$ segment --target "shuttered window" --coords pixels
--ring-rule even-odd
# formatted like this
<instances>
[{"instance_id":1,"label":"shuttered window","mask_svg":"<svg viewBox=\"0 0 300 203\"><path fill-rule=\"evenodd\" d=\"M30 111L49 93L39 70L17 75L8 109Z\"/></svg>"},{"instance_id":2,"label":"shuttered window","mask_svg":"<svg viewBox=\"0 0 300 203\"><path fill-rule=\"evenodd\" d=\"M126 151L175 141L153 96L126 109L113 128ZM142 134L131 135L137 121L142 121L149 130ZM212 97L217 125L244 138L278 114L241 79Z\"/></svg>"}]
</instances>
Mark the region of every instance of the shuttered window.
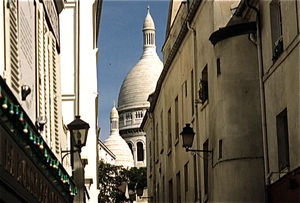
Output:
<instances>
[{"instance_id":1,"label":"shuttered window","mask_svg":"<svg viewBox=\"0 0 300 203\"><path fill-rule=\"evenodd\" d=\"M48 122L44 127L44 137L48 144L55 154L59 155L60 153L59 119L58 96L58 70L58 55L56 47L56 42L55 38L53 34L48 27L47 22L45 18L45 12L41 3L38 10L38 40L37 38L38 48L37 52L38 54L38 73L39 93L38 97L39 116L43 116L47 117Z\"/></svg>"},{"instance_id":2,"label":"shuttered window","mask_svg":"<svg viewBox=\"0 0 300 203\"><path fill-rule=\"evenodd\" d=\"M10 41L9 39L10 57L10 73L11 85L14 90L18 93L20 92L20 81L19 60L19 55L18 40L19 42L18 35L18 10L17 1L15 0L11 0L9 6L9 35Z\"/></svg>"},{"instance_id":3,"label":"shuttered window","mask_svg":"<svg viewBox=\"0 0 300 203\"><path fill-rule=\"evenodd\" d=\"M53 117L51 120L53 119L53 125L50 126L54 128L55 144L55 153L59 154L60 150L59 128L58 119L59 121L58 110L58 95L57 88L58 90L57 77L58 77L57 72L57 58L56 41L54 36L51 32L50 38L51 44L50 42L51 48L48 50L52 53L48 54L50 55L49 60L50 58L50 64L49 68L50 68L49 72L51 72L52 69L51 79L49 80L52 81L52 86L50 86L51 94L52 95L51 98L52 100L50 104L52 105L51 109L53 109Z\"/></svg>"},{"instance_id":4,"label":"shuttered window","mask_svg":"<svg viewBox=\"0 0 300 203\"><path fill-rule=\"evenodd\" d=\"M38 31L37 38L37 62L38 68L37 66L38 72L38 115L41 116L47 116L45 109L45 105L46 105L44 92L45 90L45 85L46 79L45 81L44 62L44 58L45 54L44 49L45 40L44 35L44 24L43 13L42 9L38 9L38 11L37 16L38 14L37 27ZM49 137L47 133L47 125L44 126L43 136L46 141L48 141Z\"/></svg>"}]
</instances>

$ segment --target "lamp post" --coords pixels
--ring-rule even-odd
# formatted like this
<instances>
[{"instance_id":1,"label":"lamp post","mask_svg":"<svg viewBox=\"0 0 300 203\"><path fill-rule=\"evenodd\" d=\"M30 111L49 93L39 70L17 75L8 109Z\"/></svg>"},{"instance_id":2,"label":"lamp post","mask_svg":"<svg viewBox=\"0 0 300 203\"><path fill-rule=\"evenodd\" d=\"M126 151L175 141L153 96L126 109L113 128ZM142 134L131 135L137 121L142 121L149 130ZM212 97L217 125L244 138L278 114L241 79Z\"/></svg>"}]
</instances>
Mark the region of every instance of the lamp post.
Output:
<instances>
[{"instance_id":1,"label":"lamp post","mask_svg":"<svg viewBox=\"0 0 300 203\"><path fill-rule=\"evenodd\" d=\"M64 153L68 153L62 157L62 161L67 154L71 154L71 155L72 177L78 189L78 194L74 197L74 202L85 202L85 198L84 194L85 188L84 168L84 164L82 162L80 154L81 152L81 148L86 145L86 142L89 128L90 128L89 124L82 120L81 120L79 115L75 116L75 120L67 125L68 129L70 132L70 150L62 151L60 152Z\"/></svg>"},{"instance_id":2,"label":"lamp post","mask_svg":"<svg viewBox=\"0 0 300 203\"><path fill-rule=\"evenodd\" d=\"M202 152L211 153L212 155L213 151L211 150L202 150L194 149L190 149L192 146L195 133L193 130L194 129L189 126L191 125L187 123L185 127L184 127L182 132L180 134L182 137L183 145L181 146L185 148L188 153L188 151L197 152Z\"/></svg>"}]
</instances>

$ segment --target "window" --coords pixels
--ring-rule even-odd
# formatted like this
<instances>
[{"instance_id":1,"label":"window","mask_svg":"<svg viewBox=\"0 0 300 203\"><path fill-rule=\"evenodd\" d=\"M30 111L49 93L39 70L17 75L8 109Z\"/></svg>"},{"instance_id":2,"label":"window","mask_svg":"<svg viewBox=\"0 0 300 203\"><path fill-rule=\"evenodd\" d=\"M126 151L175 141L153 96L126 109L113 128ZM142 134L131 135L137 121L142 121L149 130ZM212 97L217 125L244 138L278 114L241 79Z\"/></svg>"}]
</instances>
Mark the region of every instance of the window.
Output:
<instances>
[{"instance_id":1,"label":"window","mask_svg":"<svg viewBox=\"0 0 300 203\"><path fill-rule=\"evenodd\" d=\"M155 140L155 149L156 159L158 159L159 145L158 147L159 140L158 136L159 138L158 133L158 122L156 125L155 131L155 135L156 139Z\"/></svg>"},{"instance_id":2,"label":"window","mask_svg":"<svg viewBox=\"0 0 300 203\"><path fill-rule=\"evenodd\" d=\"M198 199L198 195L197 184L197 178L195 177L199 177L197 175L197 168L196 153L193 157L194 167L194 187L195 201L199 200Z\"/></svg>"},{"instance_id":3,"label":"window","mask_svg":"<svg viewBox=\"0 0 300 203\"><path fill-rule=\"evenodd\" d=\"M150 140L149 145L149 154L151 158L152 156L152 145Z\"/></svg>"},{"instance_id":4,"label":"window","mask_svg":"<svg viewBox=\"0 0 300 203\"><path fill-rule=\"evenodd\" d=\"M175 124L176 128L175 130L176 132L175 131L176 140L180 139L179 138L179 122L178 107L178 95L175 100Z\"/></svg>"},{"instance_id":5,"label":"window","mask_svg":"<svg viewBox=\"0 0 300 203\"><path fill-rule=\"evenodd\" d=\"M186 92L185 87L185 81L182 85L182 89L181 92L182 90L181 94L183 94L180 96L181 100L181 111L184 112L185 112L187 104L186 106L186 96L183 96L187 93L184 92ZM185 114L179 117L181 117L181 122L184 123L185 119Z\"/></svg>"},{"instance_id":6,"label":"window","mask_svg":"<svg viewBox=\"0 0 300 203\"><path fill-rule=\"evenodd\" d=\"M171 125L171 107L168 111L168 148L169 150L172 146L172 140Z\"/></svg>"},{"instance_id":7,"label":"window","mask_svg":"<svg viewBox=\"0 0 300 203\"><path fill-rule=\"evenodd\" d=\"M162 180L162 188L163 186L162 195L162 202L165 202L165 178L163 175Z\"/></svg>"},{"instance_id":8,"label":"window","mask_svg":"<svg viewBox=\"0 0 300 203\"><path fill-rule=\"evenodd\" d=\"M191 96L192 94L191 99L192 113L193 116L194 114L194 74L192 69L191 76Z\"/></svg>"},{"instance_id":9,"label":"window","mask_svg":"<svg viewBox=\"0 0 300 203\"><path fill-rule=\"evenodd\" d=\"M160 119L161 121L161 138L160 136L161 144L161 154L163 151L164 146L164 142L163 139L164 141L163 136L163 125L164 127L163 122L163 111L161 111Z\"/></svg>"},{"instance_id":10,"label":"window","mask_svg":"<svg viewBox=\"0 0 300 203\"><path fill-rule=\"evenodd\" d=\"M149 143L149 147L150 161L149 159L150 165L150 174L152 171L152 166L153 168L152 161L152 151L151 140Z\"/></svg>"},{"instance_id":11,"label":"window","mask_svg":"<svg viewBox=\"0 0 300 203\"><path fill-rule=\"evenodd\" d=\"M157 184L157 191L156 189L157 193L156 198L156 202L160 202L160 191L159 184Z\"/></svg>"},{"instance_id":12,"label":"window","mask_svg":"<svg viewBox=\"0 0 300 203\"><path fill-rule=\"evenodd\" d=\"M130 143L128 143L128 145L131 151L131 152L133 156L133 151L132 144Z\"/></svg>"},{"instance_id":13,"label":"window","mask_svg":"<svg viewBox=\"0 0 300 203\"><path fill-rule=\"evenodd\" d=\"M176 176L176 180L177 186L176 185L177 189L177 202L180 203L181 201L181 188L180 175L180 171L179 171Z\"/></svg>"},{"instance_id":14,"label":"window","mask_svg":"<svg viewBox=\"0 0 300 203\"><path fill-rule=\"evenodd\" d=\"M276 117L277 133L278 153L278 161L279 169L280 171L284 169L289 166L289 149L288 130L287 111L287 109L285 109Z\"/></svg>"},{"instance_id":15,"label":"window","mask_svg":"<svg viewBox=\"0 0 300 203\"><path fill-rule=\"evenodd\" d=\"M188 190L188 161L184 166L184 177L185 191L186 193Z\"/></svg>"},{"instance_id":16,"label":"window","mask_svg":"<svg viewBox=\"0 0 300 203\"><path fill-rule=\"evenodd\" d=\"M221 67L220 64L221 66L220 62L220 58L217 58L217 75L218 77L221 73Z\"/></svg>"},{"instance_id":17,"label":"window","mask_svg":"<svg viewBox=\"0 0 300 203\"><path fill-rule=\"evenodd\" d=\"M126 120L131 120L132 118L132 114L130 113L126 113Z\"/></svg>"},{"instance_id":18,"label":"window","mask_svg":"<svg viewBox=\"0 0 300 203\"><path fill-rule=\"evenodd\" d=\"M172 178L169 182L169 203L173 203L173 187Z\"/></svg>"},{"instance_id":19,"label":"window","mask_svg":"<svg viewBox=\"0 0 300 203\"><path fill-rule=\"evenodd\" d=\"M136 112L136 118L143 118L143 112Z\"/></svg>"},{"instance_id":20,"label":"window","mask_svg":"<svg viewBox=\"0 0 300 203\"><path fill-rule=\"evenodd\" d=\"M207 195L208 193L208 152L204 152L203 156L204 154L204 194ZM208 140L206 140L206 141L203 145L203 150L208 150Z\"/></svg>"},{"instance_id":21,"label":"window","mask_svg":"<svg viewBox=\"0 0 300 203\"><path fill-rule=\"evenodd\" d=\"M185 97L187 97L187 82L186 80L184 84L185 92Z\"/></svg>"},{"instance_id":22,"label":"window","mask_svg":"<svg viewBox=\"0 0 300 203\"><path fill-rule=\"evenodd\" d=\"M200 99L202 104L204 104L208 99L208 76L207 65L206 65L202 72L202 79L200 81L199 100Z\"/></svg>"},{"instance_id":23,"label":"window","mask_svg":"<svg viewBox=\"0 0 300 203\"><path fill-rule=\"evenodd\" d=\"M137 145L137 161L144 161L144 154L143 143L142 142L138 142Z\"/></svg>"},{"instance_id":24,"label":"window","mask_svg":"<svg viewBox=\"0 0 300 203\"><path fill-rule=\"evenodd\" d=\"M222 139L220 139L219 142L219 159L223 158L222 157Z\"/></svg>"},{"instance_id":25,"label":"window","mask_svg":"<svg viewBox=\"0 0 300 203\"><path fill-rule=\"evenodd\" d=\"M272 60L275 62L283 52L283 42L282 35L283 37L282 26L281 6L281 2L278 0L273 0L270 5L271 30L272 44L272 51L273 55Z\"/></svg>"},{"instance_id":26,"label":"window","mask_svg":"<svg viewBox=\"0 0 300 203\"><path fill-rule=\"evenodd\" d=\"M10 42L7 47L7 51L10 52L7 59L10 64L10 72L11 72L10 76L11 86L14 91L18 94L20 91L20 65L19 52L21 52L21 50L19 50L19 44L20 40L22 43L22 38L23 38L27 39L23 36L22 37L23 32L19 32L19 30L22 30L22 26L19 27L18 18L19 20L19 10L18 1L9 1L11 8L10 10L9 8L9 21L6 23L8 27L7 28L9 34ZM3 15L2 11L0 15ZM18 37L20 36L21 38Z\"/></svg>"},{"instance_id":27,"label":"window","mask_svg":"<svg viewBox=\"0 0 300 203\"><path fill-rule=\"evenodd\" d=\"M111 121L111 129L118 129L118 125L116 120L112 120L114 121Z\"/></svg>"},{"instance_id":28,"label":"window","mask_svg":"<svg viewBox=\"0 0 300 203\"><path fill-rule=\"evenodd\" d=\"M123 115L120 115L119 120L119 122L123 122L124 120L124 119Z\"/></svg>"}]
</instances>

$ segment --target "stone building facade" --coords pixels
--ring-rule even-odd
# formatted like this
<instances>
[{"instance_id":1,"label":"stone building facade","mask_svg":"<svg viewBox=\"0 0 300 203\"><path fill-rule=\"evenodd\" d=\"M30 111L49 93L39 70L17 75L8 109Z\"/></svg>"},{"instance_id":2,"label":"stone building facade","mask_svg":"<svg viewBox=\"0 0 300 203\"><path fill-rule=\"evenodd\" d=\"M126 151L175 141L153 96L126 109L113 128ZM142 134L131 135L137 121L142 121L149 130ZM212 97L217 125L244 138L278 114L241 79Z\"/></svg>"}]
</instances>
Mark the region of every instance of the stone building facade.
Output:
<instances>
[{"instance_id":1,"label":"stone building facade","mask_svg":"<svg viewBox=\"0 0 300 203\"><path fill-rule=\"evenodd\" d=\"M61 49L59 27L59 14L63 11L64 1L33 1L29 0L23 1L16 0L8 1L4 0L0 4L0 120L0 202L72 202L78 191L74 182L63 164L61 156L61 148L65 148L67 144L66 134L63 128L60 75L61 66L60 61Z\"/></svg>"},{"instance_id":2,"label":"stone building facade","mask_svg":"<svg viewBox=\"0 0 300 203\"><path fill-rule=\"evenodd\" d=\"M261 202L299 201L299 136L299 1L243 1L190 1L184 2L170 1L169 17L166 40L163 48L164 66L154 93L149 96L150 108L141 125L147 134L148 180L148 192L155 202ZM187 122L191 125L196 133L192 149L213 151L212 153L202 152L188 153L183 149L180 133Z\"/></svg>"},{"instance_id":3,"label":"stone building facade","mask_svg":"<svg viewBox=\"0 0 300 203\"><path fill-rule=\"evenodd\" d=\"M69 123L73 121L75 116L80 115L82 120L89 123L90 127L87 138L86 146L82 148L81 157L87 157L85 163L89 163L84 167L84 175L85 189L84 187L85 196L76 201L80 201L93 202L98 202L99 187L98 182L98 141L100 130L97 124L98 120L98 102L97 79L97 61L98 49L97 44L102 6L102 0L88 0L84 1L74 0L66 0L64 3L64 9L60 15L60 28L62 49L61 50L61 58L62 92L61 94L64 123ZM79 156L78 152L75 156ZM69 140L69 132L68 139Z\"/></svg>"}]
</instances>

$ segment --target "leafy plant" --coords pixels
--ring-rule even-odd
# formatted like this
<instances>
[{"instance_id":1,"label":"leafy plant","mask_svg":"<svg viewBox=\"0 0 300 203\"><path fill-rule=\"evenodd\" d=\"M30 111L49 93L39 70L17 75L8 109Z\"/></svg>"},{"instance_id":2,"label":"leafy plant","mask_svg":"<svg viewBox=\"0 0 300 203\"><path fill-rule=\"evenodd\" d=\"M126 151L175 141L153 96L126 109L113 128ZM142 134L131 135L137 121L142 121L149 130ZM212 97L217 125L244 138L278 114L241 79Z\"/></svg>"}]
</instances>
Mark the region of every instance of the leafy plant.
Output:
<instances>
[{"instance_id":1,"label":"leafy plant","mask_svg":"<svg viewBox=\"0 0 300 203\"><path fill-rule=\"evenodd\" d=\"M98 169L99 167L98 174L100 187L99 202L119 202L126 199L125 195L124 194L120 189L121 185L127 182L127 179L123 171L123 170L122 166L116 166L108 163L104 163L102 160L99 162Z\"/></svg>"},{"instance_id":2,"label":"leafy plant","mask_svg":"<svg viewBox=\"0 0 300 203\"><path fill-rule=\"evenodd\" d=\"M147 172L146 167L142 167L138 168L137 167L133 167L128 170L125 170L125 174L128 180L128 189L135 190L137 185L142 186L140 187L146 188L147 186Z\"/></svg>"},{"instance_id":3,"label":"leafy plant","mask_svg":"<svg viewBox=\"0 0 300 203\"><path fill-rule=\"evenodd\" d=\"M125 195L122 190L120 190L121 186L127 183L128 185L128 189L134 191L138 185L143 188L147 188L147 172L146 167L142 167L138 168L137 167L133 167L129 169L123 168L122 166L118 166L107 163L104 163L101 159L98 166L98 174L100 187L99 202L116 202L125 201L126 199Z\"/></svg>"}]
</instances>

